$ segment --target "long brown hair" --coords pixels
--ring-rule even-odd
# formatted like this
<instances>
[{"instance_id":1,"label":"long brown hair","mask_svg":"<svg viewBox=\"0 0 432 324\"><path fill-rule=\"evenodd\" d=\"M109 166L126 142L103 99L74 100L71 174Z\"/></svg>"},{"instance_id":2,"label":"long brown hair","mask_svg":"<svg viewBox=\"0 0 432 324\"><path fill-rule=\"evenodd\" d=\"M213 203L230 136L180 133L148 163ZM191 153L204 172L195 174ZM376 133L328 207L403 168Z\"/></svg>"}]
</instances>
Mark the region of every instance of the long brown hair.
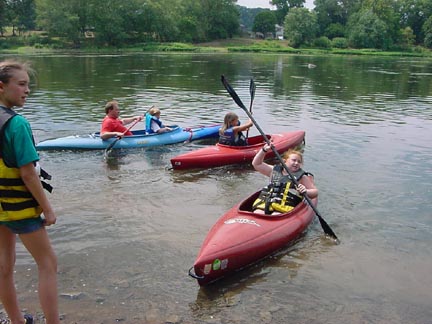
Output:
<instances>
[{"instance_id":1,"label":"long brown hair","mask_svg":"<svg viewBox=\"0 0 432 324\"><path fill-rule=\"evenodd\" d=\"M224 134L224 133L227 129L231 127L231 124L233 120L238 119L238 115L232 112L228 112L225 116L224 119L224 123L222 127L220 128L219 132L220 134Z\"/></svg>"}]
</instances>

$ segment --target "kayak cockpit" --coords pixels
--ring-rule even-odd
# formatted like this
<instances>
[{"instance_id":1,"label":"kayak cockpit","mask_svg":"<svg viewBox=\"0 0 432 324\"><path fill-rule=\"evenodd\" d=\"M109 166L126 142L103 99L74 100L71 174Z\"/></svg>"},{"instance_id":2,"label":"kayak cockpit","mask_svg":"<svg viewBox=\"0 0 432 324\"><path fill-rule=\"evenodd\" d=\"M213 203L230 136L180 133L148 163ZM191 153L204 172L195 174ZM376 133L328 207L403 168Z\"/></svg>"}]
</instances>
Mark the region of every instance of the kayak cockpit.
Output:
<instances>
[{"instance_id":1,"label":"kayak cockpit","mask_svg":"<svg viewBox=\"0 0 432 324\"><path fill-rule=\"evenodd\" d=\"M260 194L260 191L257 191L242 202L240 204L238 208L238 212L241 213L245 213L252 214L255 216L253 217L272 218L286 217L292 215L293 215L300 209L306 206L304 203L300 203L293 209L287 213L276 213L267 215L265 214L257 213L253 211L253 204Z\"/></svg>"},{"instance_id":2,"label":"kayak cockpit","mask_svg":"<svg viewBox=\"0 0 432 324\"><path fill-rule=\"evenodd\" d=\"M123 136L125 137L142 136L153 136L163 134L167 134L165 133L157 133L149 134L143 129L139 130L133 130L131 131L133 135L127 136ZM172 125L174 126L168 126L172 128L172 130L166 133L172 132L178 129L180 127L176 125ZM91 135L94 137L100 137L100 132L96 132Z\"/></svg>"},{"instance_id":3,"label":"kayak cockpit","mask_svg":"<svg viewBox=\"0 0 432 324\"><path fill-rule=\"evenodd\" d=\"M248 138L248 145L242 146L234 146L217 143L217 145L222 146L220 147L225 147L233 149L239 149L241 150L254 148L263 146L265 143L263 136L256 136ZM267 136L269 140L271 139L271 135L267 135Z\"/></svg>"}]
</instances>

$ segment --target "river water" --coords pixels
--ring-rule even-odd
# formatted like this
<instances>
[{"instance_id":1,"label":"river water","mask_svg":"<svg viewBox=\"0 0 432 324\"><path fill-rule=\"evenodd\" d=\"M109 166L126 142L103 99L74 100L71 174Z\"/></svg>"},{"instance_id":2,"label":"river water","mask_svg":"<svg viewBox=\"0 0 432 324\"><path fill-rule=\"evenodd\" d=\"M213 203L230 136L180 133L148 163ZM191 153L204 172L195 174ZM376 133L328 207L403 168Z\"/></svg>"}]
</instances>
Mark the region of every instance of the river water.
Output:
<instances>
[{"instance_id":1,"label":"river water","mask_svg":"<svg viewBox=\"0 0 432 324\"><path fill-rule=\"evenodd\" d=\"M122 152L107 164L100 151L64 151L40 152L42 165L53 175L54 193L49 197L58 214L58 223L48 230L58 256L60 305L63 323L213 323L217 324L270 323L432 323L432 252L431 184L432 180L432 59L357 57L352 56L322 57L263 54L189 54L87 55L28 56L38 74L26 107L18 109L32 124L36 141L97 131L104 116L103 107L108 100L118 99L124 116L143 113L153 104L160 106L164 123L190 126L220 123L227 111L235 111L243 121L248 117L234 103L221 84L220 77L224 73L245 104L249 106L249 80L253 77L257 86L253 107L254 118L267 133L301 129L306 131L305 169L313 173L320 192L318 210L341 240L338 246L325 237L317 220L298 242L266 260L208 288L202 288L187 274L209 229L221 215L239 201L266 184L267 178L253 171L250 165L188 171L172 171L169 158L212 143L189 143ZM16 281L22 307L41 317L37 294L37 270L29 254L18 243ZM250 136L258 134L257 129L251 129Z\"/></svg>"}]
</instances>

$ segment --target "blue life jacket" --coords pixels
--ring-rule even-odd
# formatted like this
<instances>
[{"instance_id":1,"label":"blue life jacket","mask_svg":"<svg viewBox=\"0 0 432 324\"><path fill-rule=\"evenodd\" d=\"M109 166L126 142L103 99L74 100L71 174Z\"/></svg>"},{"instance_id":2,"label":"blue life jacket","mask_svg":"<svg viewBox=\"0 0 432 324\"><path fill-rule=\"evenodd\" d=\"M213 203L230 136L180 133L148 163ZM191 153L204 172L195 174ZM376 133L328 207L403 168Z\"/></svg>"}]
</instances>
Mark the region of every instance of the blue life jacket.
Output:
<instances>
[{"instance_id":1,"label":"blue life jacket","mask_svg":"<svg viewBox=\"0 0 432 324\"><path fill-rule=\"evenodd\" d=\"M161 121L157 118L148 113L147 113L145 117L145 126L146 132L147 134L151 134L155 133L152 129L151 124L152 126L152 122L154 122L161 128L165 127L164 126Z\"/></svg>"},{"instance_id":2,"label":"blue life jacket","mask_svg":"<svg viewBox=\"0 0 432 324\"><path fill-rule=\"evenodd\" d=\"M232 127L225 130L223 134L219 136L219 143L222 144L232 146L243 146L247 145L247 141L246 137L241 133L243 132L238 132L236 137L235 135Z\"/></svg>"}]
</instances>

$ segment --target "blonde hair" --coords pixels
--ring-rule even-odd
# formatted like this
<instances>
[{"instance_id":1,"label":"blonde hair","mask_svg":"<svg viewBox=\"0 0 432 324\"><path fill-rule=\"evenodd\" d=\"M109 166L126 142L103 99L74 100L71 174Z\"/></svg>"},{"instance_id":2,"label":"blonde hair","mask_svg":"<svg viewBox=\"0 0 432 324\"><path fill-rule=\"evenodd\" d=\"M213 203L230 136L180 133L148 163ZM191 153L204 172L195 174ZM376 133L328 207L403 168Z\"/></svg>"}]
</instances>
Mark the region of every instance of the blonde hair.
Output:
<instances>
[{"instance_id":1,"label":"blonde hair","mask_svg":"<svg viewBox=\"0 0 432 324\"><path fill-rule=\"evenodd\" d=\"M229 112L225 115L224 119L224 123L222 127L220 129L220 134L223 134L227 129L231 127L231 123L235 120L238 119L238 115L232 112Z\"/></svg>"},{"instance_id":2,"label":"blonde hair","mask_svg":"<svg viewBox=\"0 0 432 324\"><path fill-rule=\"evenodd\" d=\"M152 106L148 111L149 114L153 116L158 115L156 114L160 114L160 109L155 106Z\"/></svg>"},{"instance_id":3,"label":"blonde hair","mask_svg":"<svg viewBox=\"0 0 432 324\"><path fill-rule=\"evenodd\" d=\"M0 82L7 84L12 77L14 71L24 71L33 76L35 74L33 69L30 67L30 63L26 62L21 62L14 60L7 60L0 62Z\"/></svg>"},{"instance_id":4,"label":"blonde hair","mask_svg":"<svg viewBox=\"0 0 432 324\"><path fill-rule=\"evenodd\" d=\"M299 156L300 160L300 162L302 165L304 161L303 156L303 154L300 149L294 148L295 149L290 149L283 154L282 157L284 160L288 159L291 154L295 154Z\"/></svg>"}]
</instances>

